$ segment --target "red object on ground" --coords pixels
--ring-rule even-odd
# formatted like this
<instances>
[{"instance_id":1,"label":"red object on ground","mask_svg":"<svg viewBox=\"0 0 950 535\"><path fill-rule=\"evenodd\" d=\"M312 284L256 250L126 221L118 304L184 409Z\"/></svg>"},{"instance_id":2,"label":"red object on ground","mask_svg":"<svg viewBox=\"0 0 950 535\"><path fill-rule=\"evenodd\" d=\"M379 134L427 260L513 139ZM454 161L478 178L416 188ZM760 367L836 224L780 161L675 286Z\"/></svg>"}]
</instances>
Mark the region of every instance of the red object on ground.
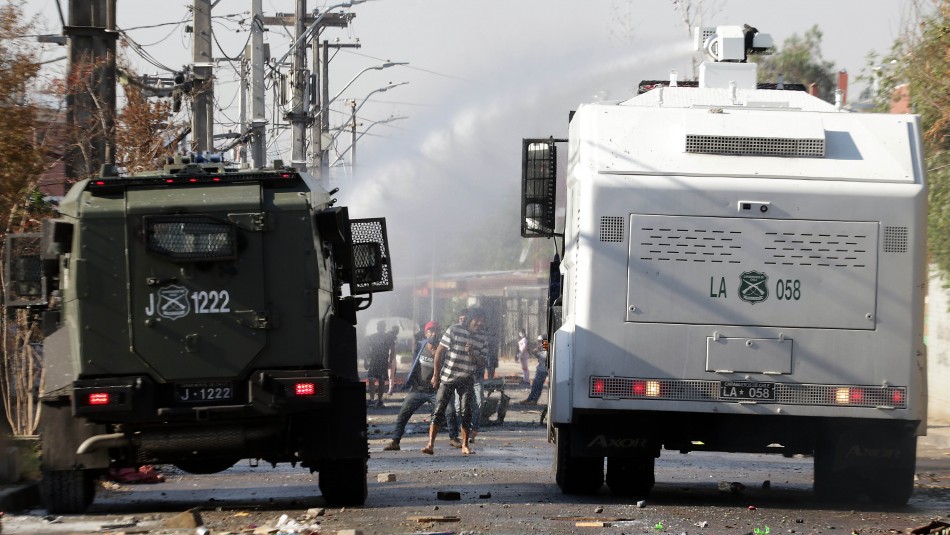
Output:
<instances>
[{"instance_id":1,"label":"red object on ground","mask_svg":"<svg viewBox=\"0 0 950 535\"><path fill-rule=\"evenodd\" d=\"M160 473L151 465L144 465L137 468L128 467L120 468L110 468L108 478L113 481L121 483L147 483L151 484L165 482L164 476Z\"/></svg>"}]
</instances>

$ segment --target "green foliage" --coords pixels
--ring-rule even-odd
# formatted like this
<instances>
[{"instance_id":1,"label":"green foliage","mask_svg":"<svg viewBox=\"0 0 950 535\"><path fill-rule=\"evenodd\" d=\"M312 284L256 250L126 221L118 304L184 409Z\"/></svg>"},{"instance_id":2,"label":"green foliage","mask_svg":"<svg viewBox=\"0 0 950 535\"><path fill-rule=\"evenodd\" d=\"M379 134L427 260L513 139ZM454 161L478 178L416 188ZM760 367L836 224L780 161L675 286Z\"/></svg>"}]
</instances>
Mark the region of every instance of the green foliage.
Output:
<instances>
[{"instance_id":1,"label":"green foliage","mask_svg":"<svg viewBox=\"0 0 950 535\"><path fill-rule=\"evenodd\" d=\"M795 34L786 39L780 50L771 55L758 57L758 81L763 82L776 82L781 78L787 83L816 84L819 98L833 103L836 83L836 74L833 62L823 60L821 54L821 42L823 34L816 24L802 36Z\"/></svg>"},{"instance_id":2,"label":"green foliage","mask_svg":"<svg viewBox=\"0 0 950 535\"><path fill-rule=\"evenodd\" d=\"M925 159L929 186L928 251L931 259L944 275L950 274L950 151L950 47L950 0L934 0L915 3L916 11L909 25L884 58L870 57L868 61L882 65L873 69L873 77L878 90L875 98L878 111L888 111L904 95L909 97L911 111L920 115L924 139Z\"/></svg>"}]
</instances>

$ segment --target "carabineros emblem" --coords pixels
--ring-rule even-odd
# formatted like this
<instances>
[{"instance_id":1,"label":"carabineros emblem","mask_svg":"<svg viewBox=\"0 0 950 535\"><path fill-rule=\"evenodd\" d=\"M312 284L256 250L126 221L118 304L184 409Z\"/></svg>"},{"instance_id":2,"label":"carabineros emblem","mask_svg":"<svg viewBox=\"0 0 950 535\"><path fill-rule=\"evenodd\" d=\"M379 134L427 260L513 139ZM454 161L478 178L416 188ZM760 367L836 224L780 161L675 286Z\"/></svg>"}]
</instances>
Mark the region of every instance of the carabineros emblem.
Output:
<instances>
[{"instance_id":1,"label":"carabineros emblem","mask_svg":"<svg viewBox=\"0 0 950 535\"><path fill-rule=\"evenodd\" d=\"M740 274L739 278L740 282L738 293L740 299L753 304L764 301L768 298L769 293L767 283L768 277L766 274L756 271L747 271Z\"/></svg>"}]
</instances>

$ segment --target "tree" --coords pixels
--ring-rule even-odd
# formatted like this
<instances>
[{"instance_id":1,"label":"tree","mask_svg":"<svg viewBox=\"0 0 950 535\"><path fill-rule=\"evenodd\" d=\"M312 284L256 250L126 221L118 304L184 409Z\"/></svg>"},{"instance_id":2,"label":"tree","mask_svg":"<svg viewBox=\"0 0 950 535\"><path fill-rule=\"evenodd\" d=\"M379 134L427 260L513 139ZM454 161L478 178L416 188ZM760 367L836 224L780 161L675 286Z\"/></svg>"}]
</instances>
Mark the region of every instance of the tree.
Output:
<instances>
[{"instance_id":1,"label":"tree","mask_svg":"<svg viewBox=\"0 0 950 535\"><path fill-rule=\"evenodd\" d=\"M823 35L816 24L802 36L794 34L785 40L780 50L769 56L760 56L758 60L758 78L760 82L776 82L781 78L787 83L801 83L807 85L816 84L819 98L833 103L836 84L836 76L833 62L823 60L821 53L821 40Z\"/></svg>"},{"instance_id":2,"label":"tree","mask_svg":"<svg viewBox=\"0 0 950 535\"><path fill-rule=\"evenodd\" d=\"M0 124L4 124L4 132L0 139L0 219L3 223L0 235L4 248L0 260L5 261L10 254L7 239L8 235L35 230L41 218L48 214L48 208L36 190L37 182L45 167L45 144L48 137L38 123L37 105L30 99L36 92L40 67L35 48L29 46L28 36L34 32L34 21L25 19L23 10L24 2L20 0L0 4ZM5 294L0 321L2 332L2 360L0 364L0 385L6 418L15 434L33 434L40 418L36 396L43 379L41 358L35 349L39 328L28 310L8 307L7 277L3 273L0 277Z\"/></svg>"},{"instance_id":3,"label":"tree","mask_svg":"<svg viewBox=\"0 0 950 535\"><path fill-rule=\"evenodd\" d=\"M869 59L870 65L885 65L872 70L877 91L875 100L878 111L890 111L896 99L905 95L909 98L911 111L919 115L924 136L924 154L928 177L929 210L928 215L928 251L930 258L945 278L950 272L950 60L950 0L916 0L909 21L889 53L883 59L872 55Z\"/></svg>"}]
</instances>

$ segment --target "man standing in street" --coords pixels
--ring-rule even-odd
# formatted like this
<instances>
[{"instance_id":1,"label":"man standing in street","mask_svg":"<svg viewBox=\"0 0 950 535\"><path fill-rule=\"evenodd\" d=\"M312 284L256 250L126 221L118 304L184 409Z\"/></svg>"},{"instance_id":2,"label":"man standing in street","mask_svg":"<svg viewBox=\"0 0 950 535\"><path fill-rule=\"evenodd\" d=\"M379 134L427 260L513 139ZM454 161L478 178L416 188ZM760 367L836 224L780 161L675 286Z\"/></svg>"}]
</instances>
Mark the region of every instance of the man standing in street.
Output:
<instances>
[{"instance_id":1,"label":"man standing in street","mask_svg":"<svg viewBox=\"0 0 950 535\"><path fill-rule=\"evenodd\" d=\"M475 374L477 369L484 366L484 338L478 335L484 326L486 316L484 311L479 308L469 309L464 323L453 325L447 329L441 340L434 357L434 370L431 380L433 388L438 387L435 412L429 431L429 440L422 452L431 455L434 451L434 445L439 426L436 422L444 416L453 394L459 395L461 407L461 424L462 454L469 455L475 452L468 446L472 424Z\"/></svg>"},{"instance_id":2,"label":"man standing in street","mask_svg":"<svg viewBox=\"0 0 950 535\"><path fill-rule=\"evenodd\" d=\"M377 332L367 339L369 360L368 377L370 400L370 406L383 407L383 396L391 362L395 359L395 339L386 332L386 321L378 321L377 326ZM374 405L372 402L374 382L377 399Z\"/></svg>"},{"instance_id":3,"label":"man standing in street","mask_svg":"<svg viewBox=\"0 0 950 535\"><path fill-rule=\"evenodd\" d=\"M538 346L537 353L538 363L535 374L529 394L526 399L520 402L522 404L532 405L537 403L541 395L544 384L548 376L548 341L545 335L538 335Z\"/></svg>"},{"instance_id":4,"label":"man standing in street","mask_svg":"<svg viewBox=\"0 0 950 535\"><path fill-rule=\"evenodd\" d=\"M410 418L421 406L428 402L435 405L436 388L431 385L430 380L435 373L434 356L439 344L441 329L436 321L430 321L425 325L424 332L425 338L411 366L406 379L406 385L409 390L404 400L397 417L395 431L391 442L384 447L384 451L400 451L400 442ZM453 436L453 427L449 427L451 444L461 446L457 436ZM440 427L444 427L447 419L443 416L441 420L433 418L431 422L437 422ZM455 420L454 407L450 404L448 410L451 414L447 415L449 420Z\"/></svg>"}]
</instances>

